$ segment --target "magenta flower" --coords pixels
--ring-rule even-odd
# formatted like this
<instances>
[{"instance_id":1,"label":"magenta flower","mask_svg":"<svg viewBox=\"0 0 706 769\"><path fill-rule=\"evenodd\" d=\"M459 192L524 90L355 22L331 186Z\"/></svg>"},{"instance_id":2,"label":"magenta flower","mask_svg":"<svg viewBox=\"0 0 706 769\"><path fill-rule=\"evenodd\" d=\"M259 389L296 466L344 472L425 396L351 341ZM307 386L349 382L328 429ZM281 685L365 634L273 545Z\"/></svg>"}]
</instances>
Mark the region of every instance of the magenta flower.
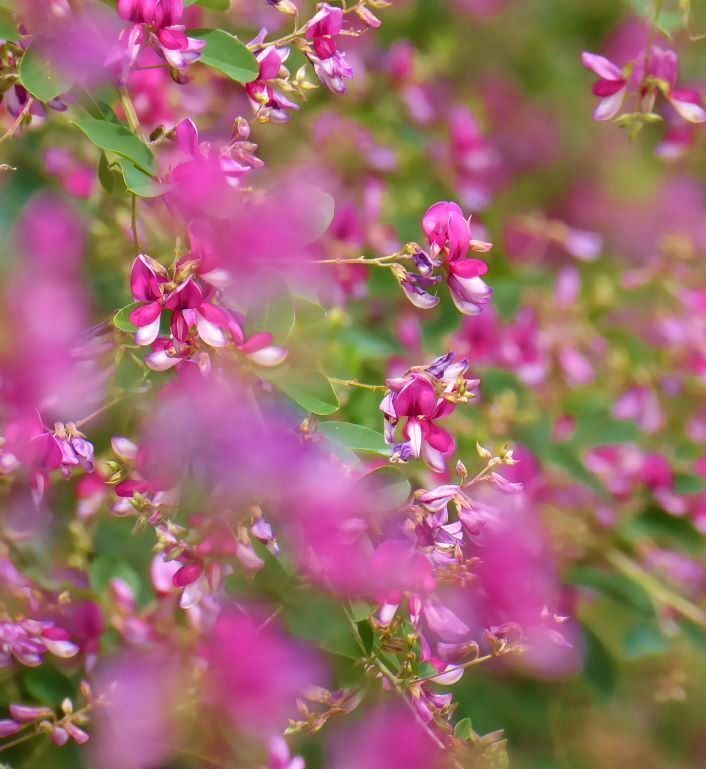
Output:
<instances>
[{"instance_id":1,"label":"magenta flower","mask_svg":"<svg viewBox=\"0 0 706 769\"><path fill-rule=\"evenodd\" d=\"M386 380L390 389L379 406L385 417L385 439L393 448L393 461L405 462L412 458L422 457L428 466L437 472L442 472L445 466L445 459L456 449L453 436L434 422L454 412L457 403L464 403L473 395L478 382L463 378L469 363L464 359L455 360L454 353L450 352L426 366L411 369L402 377ZM396 443L395 436L397 426L401 419L406 419L402 430L405 443Z\"/></svg>"},{"instance_id":2,"label":"magenta flower","mask_svg":"<svg viewBox=\"0 0 706 769\"><path fill-rule=\"evenodd\" d=\"M53 623L31 619L25 619L14 623L8 621L0 622L0 668L9 666L13 658L22 665L29 667L35 667L41 664L45 655L49 653L60 658L69 658L75 656L79 651L78 646L71 642L67 632Z\"/></svg>"},{"instance_id":3,"label":"magenta flower","mask_svg":"<svg viewBox=\"0 0 706 769\"><path fill-rule=\"evenodd\" d=\"M209 684L213 696L231 715L238 725L259 733L281 729L287 724L287 718L296 715L296 702L308 686L321 683L322 669L318 659L311 650L285 636L273 621L263 626L250 617L235 609L225 611L218 619L205 644L203 654L208 663Z\"/></svg>"},{"instance_id":4,"label":"magenta flower","mask_svg":"<svg viewBox=\"0 0 706 769\"><path fill-rule=\"evenodd\" d=\"M289 54L289 48L279 49L269 45L258 54L259 72L257 78L245 86L253 111L260 122L272 122L283 123L289 120L288 112L298 110L299 107L274 89L269 83L280 77L280 73Z\"/></svg>"},{"instance_id":5,"label":"magenta flower","mask_svg":"<svg viewBox=\"0 0 706 769\"><path fill-rule=\"evenodd\" d=\"M594 119L599 121L613 119L620 112L625 98L629 92L637 95L641 105L643 99L647 98L645 105L647 113L652 111L657 92L661 92L677 113L687 122L698 123L706 121L706 111L703 109L699 93L691 89L676 89L679 64L677 54L673 51L663 49L656 45L652 45L649 50L645 49L632 61L622 69L605 57L587 52L583 52L582 59L584 66L594 72L600 78L593 86L593 93L601 99L594 113Z\"/></svg>"},{"instance_id":6,"label":"magenta flower","mask_svg":"<svg viewBox=\"0 0 706 769\"><path fill-rule=\"evenodd\" d=\"M187 117L176 126L175 132L177 143L181 151L192 159L173 168L172 175L178 180L189 174L188 165L194 162L216 162L227 184L233 187L239 187L243 178L253 169L261 167L265 164L254 155L258 146L249 141L250 129L248 122L241 118L237 119L228 144L220 147L207 142L200 142L198 130L194 122Z\"/></svg>"},{"instance_id":7,"label":"magenta flower","mask_svg":"<svg viewBox=\"0 0 706 769\"><path fill-rule=\"evenodd\" d=\"M447 202L441 202L432 206L425 214L422 225L430 246L430 254L426 258L432 266L438 260L442 260L447 282L453 302L461 312L468 315L479 314L490 299L492 291L481 278L487 271L487 265L481 260L467 257L469 250L487 252L492 247L488 243L472 240L469 222L465 219L458 204Z\"/></svg>"},{"instance_id":8,"label":"magenta flower","mask_svg":"<svg viewBox=\"0 0 706 769\"><path fill-rule=\"evenodd\" d=\"M438 744L424 729L415 715L401 705L396 704L386 707L379 708L368 715L365 720L347 733L337 746L332 766L336 769L358 769L362 767L369 769L439 769L443 764L443 756Z\"/></svg>"},{"instance_id":9,"label":"magenta flower","mask_svg":"<svg viewBox=\"0 0 706 769\"><path fill-rule=\"evenodd\" d=\"M333 7L326 3L321 3L316 14L308 23L306 29L306 38L312 41L312 49L307 52L308 57L314 67L317 77L328 89L340 95L346 91L344 80L353 77L353 70L346 60L344 53L338 50L336 38L341 32L343 19L343 10L337 7Z\"/></svg>"},{"instance_id":10,"label":"magenta flower","mask_svg":"<svg viewBox=\"0 0 706 769\"><path fill-rule=\"evenodd\" d=\"M122 69L122 81L126 79L129 70L134 64L141 50L145 47L153 48L173 69L182 70L199 58L206 41L188 37L185 32L185 27L179 23L183 14L183 0L118 0L118 12L121 18L133 25L121 32L118 44L108 56L106 65L120 65Z\"/></svg>"}]
</instances>

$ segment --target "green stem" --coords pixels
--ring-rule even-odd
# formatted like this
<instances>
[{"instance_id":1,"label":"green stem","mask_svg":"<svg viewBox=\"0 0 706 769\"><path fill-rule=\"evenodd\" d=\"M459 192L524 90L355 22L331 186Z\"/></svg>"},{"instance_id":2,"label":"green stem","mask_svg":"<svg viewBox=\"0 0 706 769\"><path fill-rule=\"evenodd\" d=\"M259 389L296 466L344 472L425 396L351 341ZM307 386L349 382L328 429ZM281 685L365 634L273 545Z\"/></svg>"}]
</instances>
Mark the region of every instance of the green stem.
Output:
<instances>
[{"instance_id":1,"label":"green stem","mask_svg":"<svg viewBox=\"0 0 706 769\"><path fill-rule=\"evenodd\" d=\"M498 652L492 653L470 660L465 663L454 666L454 669L464 669L472 667L497 658L506 654L518 651L518 647L514 645L509 645ZM445 674L442 672L437 672L429 675L412 679L410 683L417 684L432 680Z\"/></svg>"},{"instance_id":2,"label":"green stem","mask_svg":"<svg viewBox=\"0 0 706 769\"><path fill-rule=\"evenodd\" d=\"M0 752L3 752L26 742L38 736L39 732L33 731L22 736L1 745L0 746Z\"/></svg>"},{"instance_id":3,"label":"green stem","mask_svg":"<svg viewBox=\"0 0 706 769\"><path fill-rule=\"evenodd\" d=\"M668 588L652 575L619 550L611 549L606 554L606 559L622 573L636 582L659 604L669 607L688 619L706 628L706 612L682 596Z\"/></svg>"},{"instance_id":4,"label":"green stem","mask_svg":"<svg viewBox=\"0 0 706 769\"><path fill-rule=\"evenodd\" d=\"M137 196L132 193L131 208L131 225L136 254L140 254L141 250L139 240L137 225Z\"/></svg>"},{"instance_id":5,"label":"green stem","mask_svg":"<svg viewBox=\"0 0 706 769\"><path fill-rule=\"evenodd\" d=\"M336 384L347 387L351 387L373 391L378 391L383 392L389 390L385 385L373 385L359 382L357 379L340 379L333 377L327 377L331 384Z\"/></svg>"},{"instance_id":6,"label":"green stem","mask_svg":"<svg viewBox=\"0 0 706 769\"><path fill-rule=\"evenodd\" d=\"M131 129L138 137L144 141L138 117L133 103L129 93L125 86L121 86L118 90L123 108L125 112L128 123Z\"/></svg>"}]
</instances>

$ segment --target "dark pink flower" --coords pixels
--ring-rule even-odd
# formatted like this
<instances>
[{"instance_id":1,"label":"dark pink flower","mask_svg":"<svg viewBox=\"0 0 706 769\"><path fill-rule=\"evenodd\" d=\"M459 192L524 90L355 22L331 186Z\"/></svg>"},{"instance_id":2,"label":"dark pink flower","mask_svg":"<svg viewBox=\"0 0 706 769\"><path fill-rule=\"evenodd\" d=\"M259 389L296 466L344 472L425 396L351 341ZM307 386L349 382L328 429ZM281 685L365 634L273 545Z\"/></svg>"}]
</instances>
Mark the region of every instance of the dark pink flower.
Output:
<instances>
[{"instance_id":1,"label":"dark pink flower","mask_svg":"<svg viewBox=\"0 0 706 769\"><path fill-rule=\"evenodd\" d=\"M487 272L487 265L481 260L467 257L470 250L486 252L491 248L490 244L473 240L469 224L458 205L450 202L441 202L432 206L425 214L422 225L429 242L432 259L442 257L450 293L456 307L464 314L473 315L481 312L483 307L490 299L492 292L481 276Z\"/></svg>"},{"instance_id":2,"label":"dark pink flower","mask_svg":"<svg viewBox=\"0 0 706 769\"><path fill-rule=\"evenodd\" d=\"M254 113L260 122L286 122L290 119L288 112L298 110L298 106L278 92L268 83L277 79L289 54L289 48L279 49L269 45L258 54L259 71L258 76L254 81L246 84L246 90Z\"/></svg>"}]
</instances>

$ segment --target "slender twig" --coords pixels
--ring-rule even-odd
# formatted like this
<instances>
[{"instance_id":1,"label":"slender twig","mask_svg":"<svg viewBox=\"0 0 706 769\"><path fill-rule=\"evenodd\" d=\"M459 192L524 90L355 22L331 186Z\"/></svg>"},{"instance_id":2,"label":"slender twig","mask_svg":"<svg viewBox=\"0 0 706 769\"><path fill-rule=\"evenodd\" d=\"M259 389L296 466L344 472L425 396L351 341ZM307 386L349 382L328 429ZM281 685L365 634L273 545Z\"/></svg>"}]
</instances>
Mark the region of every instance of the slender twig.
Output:
<instances>
[{"instance_id":1,"label":"slender twig","mask_svg":"<svg viewBox=\"0 0 706 769\"><path fill-rule=\"evenodd\" d=\"M621 572L635 581L658 603L673 609L684 617L706 628L706 612L681 595L667 587L659 580L622 552L616 549L610 549L605 555L606 559Z\"/></svg>"},{"instance_id":2,"label":"slender twig","mask_svg":"<svg viewBox=\"0 0 706 769\"><path fill-rule=\"evenodd\" d=\"M464 663L452 666L454 670L463 669L475 666L500 657L505 654L518 651L518 647L511 644L496 652L472 659ZM418 684L433 680L447 674L443 671L415 678L410 681L411 684Z\"/></svg>"},{"instance_id":3,"label":"slender twig","mask_svg":"<svg viewBox=\"0 0 706 769\"><path fill-rule=\"evenodd\" d=\"M0 143L13 136L19 127L23 119L34 102L33 98L30 96L20 112L15 121L5 133L0 138Z\"/></svg>"},{"instance_id":4,"label":"slender twig","mask_svg":"<svg viewBox=\"0 0 706 769\"><path fill-rule=\"evenodd\" d=\"M131 226L136 253L136 254L140 254L141 250L139 240L137 224L137 196L132 193L131 206Z\"/></svg>"},{"instance_id":5,"label":"slender twig","mask_svg":"<svg viewBox=\"0 0 706 769\"><path fill-rule=\"evenodd\" d=\"M20 744L22 744L32 739L41 733L35 730L29 733L23 735L15 739L0 745L0 752L3 752L12 748Z\"/></svg>"},{"instance_id":6,"label":"slender twig","mask_svg":"<svg viewBox=\"0 0 706 769\"><path fill-rule=\"evenodd\" d=\"M383 385L373 385L359 382L357 379L340 379L333 377L327 377L330 383L347 387L351 387L374 391L380 391L382 392L387 391L387 387Z\"/></svg>"},{"instance_id":7,"label":"slender twig","mask_svg":"<svg viewBox=\"0 0 706 769\"><path fill-rule=\"evenodd\" d=\"M125 86L118 88L122 105L125 112L126 118L131 129L136 135L144 141L139 120L133 103L128 90Z\"/></svg>"},{"instance_id":8,"label":"slender twig","mask_svg":"<svg viewBox=\"0 0 706 769\"><path fill-rule=\"evenodd\" d=\"M131 395L133 393L127 393L122 395L118 396L94 411L74 423L76 427L81 427L90 421L104 413L115 405Z\"/></svg>"},{"instance_id":9,"label":"slender twig","mask_svg":"<svg viewBox=\"0 0 706 769\"><path fill-rule=\"evenodd\" d=\"M439 748L446 750L448 747L420 716L412 701L397 677L377 655L373 654L368 654L353 617L347 607L343 607L345 617L353 635L361 650L371 661L378 669L382 675L386 678L403 700L414 716L417 722L434 742Z\"/></svg>"},{"instance_id":10,"label":"slender twig","mask_svg":"<svg viewBox=\"0 0 706 769\"><path fill-rule=\"evenodd\" d=\"M352 257L339 257L327 259L320 259L314 260L314 264L359 264L380 267L391 268L396 261L406 258L404 255L398 254L374 258L368 258L364 256Z\"/></svg>"}]
</instances>

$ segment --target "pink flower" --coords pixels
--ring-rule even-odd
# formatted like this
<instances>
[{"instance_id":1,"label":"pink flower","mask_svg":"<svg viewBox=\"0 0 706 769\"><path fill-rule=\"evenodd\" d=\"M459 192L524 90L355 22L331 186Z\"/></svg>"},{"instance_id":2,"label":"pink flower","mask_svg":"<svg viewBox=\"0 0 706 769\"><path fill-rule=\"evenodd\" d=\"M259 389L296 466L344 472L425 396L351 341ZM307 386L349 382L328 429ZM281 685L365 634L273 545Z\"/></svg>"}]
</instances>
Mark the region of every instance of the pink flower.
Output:
<instances>
[{"instance_id":1,"label":"pink flower","mask_svg":"<svg viewBox=\"0 0 706 769\"><path fill-rule=\"evenodd\" d=\"M270 732L274 729L284 729L288 718L296 715L296 702L308 686L320 683L322 671L319 661L311 650L285 636L274 621L262 626L252 618L235 609L230 609L221 614L204 645L203 654L208 663L209 686L214 697L231 715L238 725L256 732Z\"/></svg>"},{"instance_id":2,"label":"pink flower","mask_svg":"<svg viewBox=\"0 0 706 769\"><path fill-rule=\"evenodd\" d=\"M249 141L250 127L244 119L240 118L235 121L234 128L228 144L220 147L207 142L200 142L198 130L192 119L186 118L177 125L175 130L177 143L181 151L193 160L174 168L173 175L178 178L188 172L184 168L189 162L214 161L218 164L227 184L233 187L239 187L243 177L253 169L261 167L265 164L254 155L258 146Z\"/></svg>"},{"instance_id":3,"label":"pink flower","mask_svg":"<svg viewBox=\"0 0 706 769\"><path fill-rule=\"evenodd\" d=\"M125 81L130 70L144 46L151 47L174 69L181 70L198 59L206 41L188 37L185 32L185 27L179 23L183 13L183 0L118 0L118 12L121 18L133 25L121 32L119 43L108 56L106 65L120 65L122 69L122 80Z\"/></svg>"},{"instance_id":4,"label":"pink flower","mask_svg":"<svg viewBox=\"0 0 706 769\"><path fill-rule=\"evenodd\" d=\"M438 472L443 472L445 460L455 450L455 442L452 435L434 422L451 414L458 403L467 401L473 394L477 381L463 378L469 363L464 359L456 360L453 353L449 352L427 366L410 369L404 377L386 380L390 389L380 405L385 417L385 439L393 448L393 460L404 462L413 457L422 457L429 467ZM395 443L396 428L401 419L406 419L403 428L404 443Z\"/></svg>"},{"instance_id":5,"label":"pink flower","mask_svg":"<svg viewBox=\"0 0 706 769\"><path fill-rule=\"evenodd\" d=\"M627 80L619 67L604 57L592 53L584 52L582 56L583 65L598 75L599 79L593 86L593 93L600 98L600 102L594 113L594 120L609 120L616 116L620 110L627 91Z\"/></svg>"},{"instance_id":6,"label":"pink flower","mask_svg":"<svg viewBox=\"0 0 706 769\"><path fill-rule=\"evenodd\" d=\"M258 55L259 73L255 80L246 84L246 89L253 111L260 122L272 122L283 123L289 120L288 112L298 110L298 106L276 91L268 83L278 78L286 60L289 55L289 48L279 49L268 45Z\"/></svg>"},{"instance_id":7,"label":"pink flower","mask_svg":"<svg viewBox=\"0 0 706 769\"><path fill-rule=\"evenodd\" d=\"M422 726L419 719L412 713L401 705L396 704L377 709L368 715L365 720L349 731L339 743L335 751L332 765L334 769L410 769L439 769L443 764L443 752L435 741Z\"/></svg>"},{"instance_id":8,"label":"pink flower","mask_svg":"<svg viewBox=\"0 0 706 769\"><path fill-rule=\"evenodd\" d=\"M677 113L687 122L698 123L706 121L706 112L703 108L698 92L688 89L676 89L679 64L676 53L653 44L649 49L645 49L627 66L622 70L614 63L602 56L586 52L582 56L583 65L600 77L593 87L593 93L601 100L593 115L595 120L610 120L620 112L626 95L629 91L638 95L642 109L642 100L646 98L645 108L648 113L652 111L657 92L661 92Z\"/></svg>"},{"instance_id":9,"label":"pink flower","mask_svg":"<svg viewBox=\"0 0 706 769\"><path fill-rule=\"evenodd\" d=\"M422 225L430 246L431 260L442 258L448 285L454 305L464 314L470 315L479 314L490 299L492 292L481 276L487 272L487 266L483 261L473 258L466 258L469 250L486 252L492 248L490 244L472 240L469 222L465 219L458 204L447 202L441 202L432 206L425 214Z\"/></svg>"},{"instance_id":10,"label":"pink flower","mask_svg":"<svg viewBox=\"0 0 706 769\"><path fill-rule=\"evenodd\" d=\"M318 11L307 24L306 31L306 38L312 41L312 50L308 51L307 55L313 65L318 78L332 92L340 94L346 91L344 80L353 77L353 69L347 62L344 53L338 50L336 38L341 32L343 19L343 9L334 7L322 2L318 7Z\"/></svg>"}]
</instances>

